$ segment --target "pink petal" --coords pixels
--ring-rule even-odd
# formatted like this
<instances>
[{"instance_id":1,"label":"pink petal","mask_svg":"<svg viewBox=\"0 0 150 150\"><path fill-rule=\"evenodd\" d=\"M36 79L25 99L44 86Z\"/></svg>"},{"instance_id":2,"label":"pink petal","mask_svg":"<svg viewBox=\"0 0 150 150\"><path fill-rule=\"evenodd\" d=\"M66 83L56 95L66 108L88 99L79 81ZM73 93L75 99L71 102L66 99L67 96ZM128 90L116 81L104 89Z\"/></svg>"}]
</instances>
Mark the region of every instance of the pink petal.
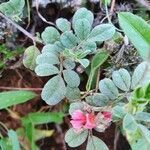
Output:
<instances>
[{"instance_id":1,"label":"pink petal","mask_svg":"<svg viewBox=\"0 0 150 150\"><path fill-rule=\"evenodd\" d=\"M88 129L92 129L96 127L95 121L95 117L94 114L90 113L92 114L87 113L89 114L86 114L86 123L84 127L84 128Z\"/></svg>"},{"instance_id":2,"label":"pink petal","mask_svg":"<svg viewBox=\"0 0 150 150\"><path fill-rule=\"evenodd\" d=\"M71 120L70 122L75 130L76 128L77 130L82 128L83 127L83 123L84 122L80 121Z\"/></svg>"},{"instance_id":3,"label":"pink petal","mask_svg":"<svg viewBox=\"0 0 150 150\"><path fill-rule=\"evenodd\" d=\"M106 111L102 113L103 115L105 120L111 120L112 118L112 114L109 112Z\"/></svg>"},{"instance_id":4,"label":"pink petal","mask_svg":"<svg viewBox=\"0 0 150 150\"><path fill-rule=\"evenodd\" d=\"M73 112L72 116L71 116L73 120L80 120L85 121L86 119L86 117L84 113L80 110L77 110Z\"/></svg>"}]
</instances>

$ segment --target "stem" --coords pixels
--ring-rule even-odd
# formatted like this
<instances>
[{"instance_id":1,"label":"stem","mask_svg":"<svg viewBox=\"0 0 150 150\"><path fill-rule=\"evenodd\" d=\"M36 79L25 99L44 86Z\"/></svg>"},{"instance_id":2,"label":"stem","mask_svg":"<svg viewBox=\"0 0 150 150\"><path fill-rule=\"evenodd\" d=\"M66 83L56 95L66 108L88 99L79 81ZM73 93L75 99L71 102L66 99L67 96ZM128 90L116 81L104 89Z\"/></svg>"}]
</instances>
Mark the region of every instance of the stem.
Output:
<instances>
[{"instance_id":1,"label":"stem","mask_svg":"<svg viewBox=\"0 0 150 150\"><path fill-rule=\"evenodd\" d=\"M23 28L14 22L9 18L0 12L0 16L6 20L8 22L14 26L28 37L34 42L32 43L36 43L36 39L32 34L28 32Z\"/></svg>"},{"instance_id":2,"label":"stem","mask_svg":"<svg viewBox=\"0 0 150 150\"><path fill-rule=\"evenodd\" d=\"M42 88L24 88L12 87L8 87L0 86L0 89L3 90L20 90L33 91L42 91Z\"/></svg>"},{"instance_id":3,"label":"stem","mask_svg":"<svg viewBox=\"0 0 150 150\"><path fill-rule=\"evenodd\" d=\"M30 5L29 0L26 0L27 6L28 19L28 23L26 29L29 27L31 20L30 7Z\"/></svg>"}]
</instances>

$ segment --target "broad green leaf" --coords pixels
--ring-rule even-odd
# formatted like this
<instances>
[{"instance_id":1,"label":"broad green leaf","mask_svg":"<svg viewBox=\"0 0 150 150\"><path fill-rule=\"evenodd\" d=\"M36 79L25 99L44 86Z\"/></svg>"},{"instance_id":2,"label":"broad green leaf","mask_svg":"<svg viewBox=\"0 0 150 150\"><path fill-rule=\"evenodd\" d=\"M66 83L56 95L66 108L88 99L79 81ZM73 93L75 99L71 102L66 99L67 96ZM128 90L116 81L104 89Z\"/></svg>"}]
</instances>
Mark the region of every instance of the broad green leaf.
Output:
<instances>
[{"instance_id":1,"label":"broad green leaf","mask_svg":"<svg viewBox=\"0 0 150 150\"><path fill-rule=\"evenodd\" d=\"M112 38L115 33L115 27L113 25L109 24L102 24L97 26L91 31L91 32L88 38L88 42L89 41L97 42L95 41L99 42L102 42L107 40L111 38Z\"/></svg>"},{"instance_id":2,"label":"broad green leaf","mask_svg":"<svg viewBox=\"0 0 150 150\"><path fill-rule=\"evenodd\" d=\"M122 68L122 69L117 70L119 71L114 71L112 75L112 78L114 83L117 87L123 91L129 91L130 90L131 82L131 77L128 71L127 70Z\"/></svg>"},{"instance_id":3,"label":"broad green leaf","mask_svg":"<svg viewBox=\"0 0 150 150\"><path fill-rule=\"evenodd\" d=\"M84 68L88 67L90 63L88 59L80 59L79 62Z\"/></svg>"},{"instance_id":4,"label":"broad green leaf","mask_svg":"<svg viewBox=\"0 0 150 150\"><path fill-rule=\"evenodd\" d=\"M92 87L93 82L94 82L97 71L98 73L98 68L106 61L109 55L108 54L106 51L101 51L95 55L92 60L91 65L91 70L88 80L86 87L86 90L89 91Z\"/></svg>"},{"instance_id":5,"label":"broad green leaf","mask_svg":"<svg viewBox=\"0 0 150 150\"><path fill-rule=\"evenodd\" d=\"M104 106L106 106L109 101L108 97L107 97L104 95L100 93L97 93L91 96L86 97L86 102L91 105L99 107Z\"/></svg>"},{"instance_id":6,"label":"broad green leaf","mask_svg":"<svg viewBox=\"0 0 150 150\"><path fill-rule=\"evenodd\" d=\"M58 68L53 65L49 64L42 64L38 65L35 69L35 73L39 76L48 76L56 74L59 74L60 70L59 72Z\"/></svg>"},{"instance_id":7,"label":"broad green leaf","mask_svg":"<svg viewBox=\"0 0 150 150\"><path fill-rule=\"evenodd\" d=\"M66 143L71 147L76 147L82 144L83 143L84 143L87 138L88 134L88 130L80 131L82 132L77 132L72 128L70 129L66 132L65 139Z\"/></svg>"},{"instance_id":8,"label":"broad green leaf","mask_svg":"<svg viewBox=\"0 0 150 150\"><path fill-rule=\"evenodd\" d=\"M91 65L91 70L95 69L93 70L95 70L99 68L107 59L109 55L106 51L101 51L95 55L92 60Z\"/></svg>"},{"instance_id":9,"label":"broad green leaf","mask_svg":"<svg viewBox=\"0 0 150 150\"><path fill-rule=\"evenodd\" d=\"M57 54L60 49L55 45L57 44L48 44L44 46L42 50L42 53L52 53Z\"/></svg>"},{"instance_id":10,"label":"broad green leaf","mask_svg":"<svg viewBox=\"0 0 150 150\"><path fill-rule=\"evenodd\" d=\"M128 132L135 132L137 130L138 126L134 118L131 114L126 114L123 120L123 129L127 131Z\"/></svg>"},{"instance_id":11,"label":"broad green leaf","mask_svg":"<svg viewBox=\"0 0 150 150\"><path fill-rule=\"evenodd\" d=\"M139 127L142 133L142 134L144 137L148 142L150 145L150 130L146 127L140 124L139 123Z\"/></svg>"},{"instance_id":12,"label":"broad green leaf","mask_svg":"<svg viewBox=\"0 0 150 150\"><path fill-rule=\"evenodd\" d=\"M71 87L78 87L80 83L80 80L79 76L75 71L68 69L69 70L64 70L63 73L64 78L67 84Z\"/></svg>"},{"instance_id":13,"label":"broad green leaf","mask_svg":"<svg viewBox=\"0 0 150 150\"><path fill-rule=\"evenodd\" d=\"M136 120L147 122L150 122L150 113L144 112L138 112L140 113L136 113L135 116Z\"/></svg>"},{"instance_id":14,"label":"broad green leaf","mask_svg":"<svg viewBox=\"0 0 150 150\"><path fill-rule=\"evenodd\" d=\"M43 40L45 44L52 44L59 40L60 36L60 34L57 30L56 28L52 27L46 27L44 31L42 32L42 36L41 34Z\"/></svg>"},{"instance_id":15,"label":"broad green leaf","mask_svg":"<svg viewBox=\"0 0 150 150\"><path fill-rule=\"evenodd\" d=\"M93 53L96 52L97 47L95 42L89 41L87 41L83 43L82 46L83 51L86 51L84 50L89 51L89 53Z\"/></svg>"},{"instance_id":16,"label":"broad green leaf","mask_svg":"<svg viewBox=\"0 0 150 150\"><path fill-rule=\"evenodd\" d=\"M64 113L59 112L37 112L33 113L29 113L28 116L27 116L23 118L22 117L22 121L24 125L30 123L31 121L33 125L37 125L51 123L60 123L62 122L63 114Z\"/></svg>"},{"instance_id":17,"label":"broad green leaf","mask_svg":"<svg viewBox=\"0 0 150 150\"><path fill-rule=\"evenodd\" d=\"M119 93L117 88L112 81L113 80L108 79L110 78L106 78L102 80L99 82L99 89L101 92L103 94L109 98L112 99L116 99L117 98Z\"/></svg>"},{"instance_id":18,"label":"broad green leaf","mask_svg":"<svg viewBox=\"0 0 150 150\"><path fill-rule=\"evenodd\" d=\"M70 31L67 31L65 32L61 35L60 40L63 46L67 48L72 48L76 46L78 42L78 40L76 36Z\"/></svg>"},{"instance_id":19,"label":"broad green leaf","mask_svg":"<svg viewBox=\"0 0 150 150\"><path fill-rule=\"evenodd\" d=\"M23 0L9 0L8 2L2 3L0 5L0 11L4 14L9 17L13 20L15 21L19 21L22 19L19 17L22 17L23 13L22 14L23 10L23 9L25 5L25 1Z\"/></svg>"},{"instance_id":20,"label":"broad green leaf","mask_svg":"<svg viewBox=\"0 0 150 150\"><path fill-rule=\"evenodd\" d=\"M70 106L69 110L69 114L72 115L72 113L76 110L82 110L84 108L84 104L83 103L78 101L78 102L71 103Z\"/></svg>"},{"instance_id":21,"label":"broad green leaf","mask_svg":"<svg viewBox=\"0 0 150 150\"><path fill-rule=\"evenodd\" d=\"M132 89L134 89L138 86L142 86L149 82L150 80L150 75L149 77L150 71L150 64L147 62L142 62L142 63L138 65L134 71L132 78Z\"/></svg>"},{"instance_id":22,"label":"broad green leaf","mask_svg":"<svg viewBox=\"0 0 150 150\"><path fill-rule=\"evenodd\" d=\"M74 69L76 64L75 63L73 60L69 59L65 59L63 63L64 67L67 69Z\"/></svg>"},{"instance_id":23,"label":"broad green leaf","mask_svg":"<svg viewBox=\"0 0 150 150\"><path fill-rule=\"evenodd\" d=\"M97 137L90 135L92 136L89 136L87 144L86 150L109 150L107 146L102 140Z\"/></svg>"},{"instance_id":24,"label":"broad green leaf","mask_svg":"<svg viewBox=\"0 0 150 150\"><path fill-rule=\"evenodd\" d=\"M65 95L67 99L69 99L71 102L76 100L80 99L80 92L79 88L76 87L74 88L67 86L66 91L66 95Z\"/></svg>"},{"instance_id":25,"label":"broad green leaf","mask_svg":"<svg viewBox=\"0 0 150 150\"><path fill-rule=\"evenodd\" d=\"M79 19L75 22L75 26L74 27L75 33L80 40L82 40L86 39L89 34L91 30L91 26L90 22L86 19L82 18L84 19Z\"/></svg>"},{"instance_id":26,"label":"broad green leaf","mask_svg":"<svg viewBox=\"0 0 150 150\"><path fill-rule=\"evenodd\" d=\"M141 18L129 12L120 12L118 15L119 19L119 23L124 32L133 44L138 51L141 56L144 60L148 60L150 56L150 25L145 21Z\"/></svg>"},{"instance_id":27,"label":"broad green leaf","mask_svg":"<svg viewBox=\"0 0 150 150\"><path fill-rule=\"evenodd\" d=\"M8 133L9 140L11 141L12 145L12 149L15 150L20 150L20 147L17 135L15 131L11 130L9 130Z\"/></svg>"},{"instance_id":28,"label":"broad green leaf","mask_svg":"<svg viewBox=\"0 0 150 150\"><path fill-rule=\"evenodd\" d=\"M87 19L92 26L94 18L94 17L92 12L88 10L85 8L82 8L78 9L75 13L73 17L73 21L72 19L73 23L73 27L74 27L77 20L82 19Z\"/></svg>"},{"instance_id":29,"label":"broad green leaf","mask_svg":"<svg viewBox=\"0 0 150 150\"><path fill-rule=\"evenodd\" d=\"M59 75L58 75L54 77L49 80L45 85L42 91L42 92L41 96L44 101L49 105L55 105L61 101L65 96L66 92L66 89L65 84L61 76Z\"/></svg>"},{"instance_id":30,"label":"broad green leaf","mask_svg":"<svg viewBox=\"0 0 150 150\"><path fill-rule=\"evenodd\" d=\"M63 18L60 18L56 20L56 24L59 30L63 31L61 32L69 31L71 28L71 24L68 20Z\"/></svg>"},{"instance_id":31,"label":"broad green leaf","mask_svg":"<svg viewBox=\"0 0 150 150\"><path fill-rule=\"evenodd\" d=\"M0 95L0 109L3 109L9 107L13 105L15 105L26 102L27 101L34 98L36 96L35 93L28 91L11 91L7 92L1 92Z\"/></svg>"},{"instance_id":32,"label":"broad green leaf","mask_svg":"<svg viewBox=\"0 0 150 150\"><path fill-rule=\"evenodd\" d=\"M36 60L36 63L39 64L59 64L60 63L58 58L56 54L48 52L49 53L44 53L38 56Z\"/></svg>"},{"instance_id":33,"label":"broad green leaf","mask_svg":"<svg viewBox=\"0 0 150 150\"><path fill-rule=\"evenodd\" d=\"M25 67L30 69L33 70L35 69L36 65L36 59L38 56L39 54L40 56L40 52L35 46L31 46L29 47L25 50L23 59L23 63Z\"/></svg>"}]
</instances>

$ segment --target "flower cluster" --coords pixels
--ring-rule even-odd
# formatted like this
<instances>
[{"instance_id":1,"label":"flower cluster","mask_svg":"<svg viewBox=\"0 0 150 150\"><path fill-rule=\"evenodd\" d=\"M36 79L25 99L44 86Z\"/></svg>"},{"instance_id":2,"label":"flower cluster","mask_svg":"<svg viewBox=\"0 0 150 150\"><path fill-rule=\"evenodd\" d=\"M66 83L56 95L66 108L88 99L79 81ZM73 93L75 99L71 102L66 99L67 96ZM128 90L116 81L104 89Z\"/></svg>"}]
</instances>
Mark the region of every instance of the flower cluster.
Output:
<instances>
[{"instance_id":1,"label":"flower cluster","mask_svg":"<svg viewBox=\"0 0 150 150\"><path fill-rule=\"evenodd\" d=\"M76 110L72 113L71 117L71 121L70 121L73 127L76 131L80 131L82 129L101 129L101 131L104 131L109 125L112 119L112 116L110 112L106 111L101 112L95 115L94 112L85 112L80 110Z\"/></svg>"}]
</instances>

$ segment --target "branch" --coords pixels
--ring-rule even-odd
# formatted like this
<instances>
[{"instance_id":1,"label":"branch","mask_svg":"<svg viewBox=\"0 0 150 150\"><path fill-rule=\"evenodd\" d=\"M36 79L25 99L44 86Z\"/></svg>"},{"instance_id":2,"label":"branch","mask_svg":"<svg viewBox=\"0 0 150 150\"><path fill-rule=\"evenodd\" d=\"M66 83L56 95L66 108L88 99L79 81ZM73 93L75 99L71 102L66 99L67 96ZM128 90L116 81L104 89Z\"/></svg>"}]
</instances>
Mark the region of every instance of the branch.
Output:
<instances>
[{"instance_id":1,"label":"branch","mask_svg":"<svg viewBox=\"0 0 150 150\"><path fill-rule=\"evenodd\" d=\"M0 11L0 16L6 20L8 22L14 26L28 37L33 41L34 44L36 42L36 38L30 33L28 32L23 28L14 22L9 18L2 13Z\"/></svg>"}]
</instances>

